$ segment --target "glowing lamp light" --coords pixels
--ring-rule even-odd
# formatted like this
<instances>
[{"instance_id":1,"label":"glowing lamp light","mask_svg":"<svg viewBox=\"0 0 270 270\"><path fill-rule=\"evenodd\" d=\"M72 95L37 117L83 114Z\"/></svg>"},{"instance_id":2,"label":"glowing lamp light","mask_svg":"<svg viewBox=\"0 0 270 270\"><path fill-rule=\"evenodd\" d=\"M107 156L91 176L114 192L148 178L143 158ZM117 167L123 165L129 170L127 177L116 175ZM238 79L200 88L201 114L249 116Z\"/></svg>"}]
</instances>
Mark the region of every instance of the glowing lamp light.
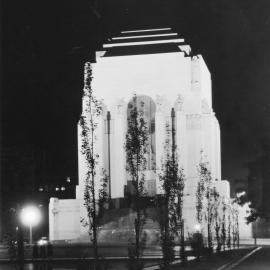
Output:
<instances>
[{"instance_id":1,"label":"glowing lamp light","mask_svg":"<svg viewBox=\"0 0 270 270\"><path fill-rule=\"evenodd\" d=\"M202 231L201 230L201 225L199 224L195 224L194 228L195 226L195 231L198 232Z\"/></svg>"},{"instance_id":2,"label":"glowing lamp light","mask_svg":"<svg viewBox=\"0 0 270 270\"><path fill-rule=\"evenodd\" d=\"M48 241L44 239L40 239L38 242L38 245L42 246L43 245L47 245L48 243Z\"/></svg>"},{"instance_id":3,"label":"glowing lamp light","mask_svg":"<svg viewBox=\"0 0 270 270\"><path fill-rule=\"evenodd\" d=\"M27 206L22 209L20 217L21 218L21 222L26 226L29 226L29 234L30 232L29 241L31 245L32 243L32 227L38 225L38 224L41 220L41 213L38 207L34 206Z\"/></svg>"},{"instance_id":4,"label":"glowing lamp light","mask_svg":"<svg viewBox=\"0 0 270 270\"><path fill-rule=\"evenodd\" d=\"M26 226L30 226L32 227L38 225L41 219L41 215L40 211L37 207L33 206L28 206L24 208L23 207L21 214L21 219L22 223Z\"/></svg>"}]
</instances>

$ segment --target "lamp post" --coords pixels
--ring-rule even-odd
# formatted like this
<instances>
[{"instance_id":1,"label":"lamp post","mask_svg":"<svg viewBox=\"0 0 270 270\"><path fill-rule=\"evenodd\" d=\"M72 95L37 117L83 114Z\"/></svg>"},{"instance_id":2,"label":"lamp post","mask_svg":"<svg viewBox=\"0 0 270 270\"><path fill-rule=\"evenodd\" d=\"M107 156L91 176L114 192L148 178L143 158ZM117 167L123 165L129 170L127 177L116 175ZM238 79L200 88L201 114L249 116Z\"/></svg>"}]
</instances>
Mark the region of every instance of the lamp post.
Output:
<instances>
[{"instance_id":1,"label":"lamp post","mask_svg":"<svg viewBox=\"0 0 270 270\"><path fill-rule=\"evenodd\" d=\"M24 225L29 227L29 232L30 236L29 237L30 241L29 241L31 245L33 243L32 230L34 226L38 225L41 219L41 214L39 208L35 206L31 205L30 205L23 208L20 215L21 220Z\"/></svg>"},{"instance_id":2,"label":"lamp post","mask_svg":"<svg viewBox=\"0 0 270 270\"><path fill-rule=\"evenodd\" d=\"M258 218L256 218L256 220L254 222L254 234L253 232L254 236L254 245L257 246L257 222Z\"/></svg>"},{"instance_id":3,"label":"lamp post","mask_svg":"<svg viewBox=\"0 0 270 270\"><path fill-rule=\"evenodd\" d=\"M110 143L111 127L110 129L111 119L111 115L109 110L107 113L107 126L108 142L108 178L109 182L108 184L109 190L108 194L109 192L109 199L111 199L111 164Z\"/></svg>"}]
</instances>

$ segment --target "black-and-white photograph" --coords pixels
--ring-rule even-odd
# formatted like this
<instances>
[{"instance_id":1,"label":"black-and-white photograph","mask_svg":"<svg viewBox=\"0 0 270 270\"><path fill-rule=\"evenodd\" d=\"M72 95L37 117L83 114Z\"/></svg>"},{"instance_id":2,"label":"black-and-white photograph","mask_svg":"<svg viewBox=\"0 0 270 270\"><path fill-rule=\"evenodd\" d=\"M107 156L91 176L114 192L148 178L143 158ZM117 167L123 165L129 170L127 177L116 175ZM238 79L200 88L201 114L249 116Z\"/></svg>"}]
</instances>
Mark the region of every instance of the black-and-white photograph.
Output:
<instances>
[{"instance_id":1,"label":"black-and-white photograph","mask_svg":"<svg viewBox=\"0 0 270 270\"><path fill-rule=\"evenodd\" d=\"M56 0L2 0L1 19L0 175L0 270L248 270L266 270L270 268L270 0L233 0Z\"/></svg>"}]
</instances>

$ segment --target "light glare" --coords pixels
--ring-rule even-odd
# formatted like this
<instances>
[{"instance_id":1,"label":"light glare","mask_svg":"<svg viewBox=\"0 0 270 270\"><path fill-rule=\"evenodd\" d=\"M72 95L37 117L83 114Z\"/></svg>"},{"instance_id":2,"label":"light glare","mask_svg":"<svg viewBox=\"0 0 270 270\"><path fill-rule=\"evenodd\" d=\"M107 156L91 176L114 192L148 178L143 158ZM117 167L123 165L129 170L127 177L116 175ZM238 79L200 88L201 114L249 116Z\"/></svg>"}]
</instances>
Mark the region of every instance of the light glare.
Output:
<instances>
[{"instance_id":1,"label":"light glare","mask_svg":"<svg viewBox=\"0 0 270 270\"><path fill-rule=\"evenodd\" d=\"M200 232L201 230L201 225L199 224L195 224L195 227L194 225L196 232Z\"/></svg>"},{"instance_id":2,"label":"light glare","mask_svg":"<svg viewBox=\"0 0 270 270\"><path fill-rule=\"evenodd\" d=\"M40 222L41 218L41 214L39 209L35 206L28 206L24 208L23 208L21 212L21 220L24 225L29 226L35 226Z\"/></svg>"}]
</instances>

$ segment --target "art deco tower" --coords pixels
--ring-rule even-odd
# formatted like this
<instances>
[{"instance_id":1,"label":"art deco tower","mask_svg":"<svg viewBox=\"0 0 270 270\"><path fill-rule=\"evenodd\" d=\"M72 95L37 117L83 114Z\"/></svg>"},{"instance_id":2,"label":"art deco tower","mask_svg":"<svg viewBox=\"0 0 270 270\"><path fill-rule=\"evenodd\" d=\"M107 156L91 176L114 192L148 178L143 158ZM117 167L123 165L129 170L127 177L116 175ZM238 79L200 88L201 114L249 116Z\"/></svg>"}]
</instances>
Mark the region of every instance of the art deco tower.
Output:
<instances>
[{"instance_id":1,"label":"art deco tower","mask_svg":"<svg viewBox=\"0 0 270 270\"><path fill-rule=\"evenodd\" d=\"M158 177L164 152L164 146L167 123L171 123L171 110L175 111L175 139L180 165L183 169L186 177L184 196L184 214L186 229L192 230L196 221L196 190L199 177L198 166L202 158L208 162L216 186L221 194L229 198L229 182L221 180L221 165L220 132L219 124L212 107L212 96L211 75L201 55L193 55L190 46L186 44L184 38L175 33L169 28L143 30L125 31L119 35L108 40L96 54L96 62L91 64L92 72L92 87L95 97L103 101L103 111L98 120L98 127L96 135L95 150L99 155L99 166L96 179L100 177L103 168L109 173L111 198L123 198L128 187L130 178L126 171L126 155L124 147L127 130L127 121L131 108L135 105L131 99L136 92L138 106L144 105L143 110L149 127L149 148L145 173L145 185L150 196L161 193L159 177ZM78 221L71 229L73 237L84 234L83 229L79 222L80 218L86 215L83 199L85 172L84 157L81 153L81 131L78 125L79 184L77 188L76 200L68 202L56 200L51 202L50 206L54 215L51 223L60 224L66 226L60 216L66 211L71 211ZM61 232L52 224L51 228L58 237ZM83 111L86 104L83 100Z\"/></svg>"}]
</instances>

